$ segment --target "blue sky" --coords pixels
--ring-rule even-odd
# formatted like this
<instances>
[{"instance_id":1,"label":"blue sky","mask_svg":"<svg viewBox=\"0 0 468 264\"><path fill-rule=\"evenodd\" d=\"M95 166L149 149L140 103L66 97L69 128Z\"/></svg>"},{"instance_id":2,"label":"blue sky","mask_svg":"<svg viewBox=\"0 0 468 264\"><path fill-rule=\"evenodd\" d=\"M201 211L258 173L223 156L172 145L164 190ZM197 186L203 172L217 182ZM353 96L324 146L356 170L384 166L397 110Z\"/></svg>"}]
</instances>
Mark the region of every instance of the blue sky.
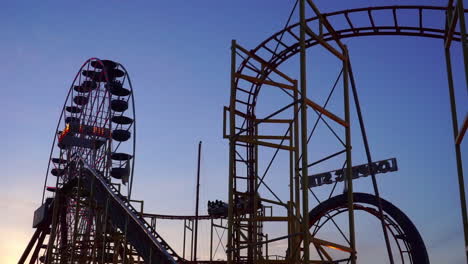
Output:
<instances>
[{"instance_id":1,"label":"blue sky","mask_svg":"<svg viewBox=\"0 0 468 264\"><path fill-rule=\"evenodd\" d=\"M33 231L31 224L33 210L39 205L48 156L57 120L69 86L82 63L90 56L120 61L129 71L134 86L138 127L134 194L136 199L144 199L146 210L157 213L188 214L193 211L197 142L203 140L202 181L201 196L203 213L208 199L225 199L227 191L228 144L222 137L222 107L229 104L230 42L233 38L250 50L283 26L294 2L277 0L239 1L211 1L143 1L136 3L83 1L79 3L44 1L37 2L11 1L4 3L0 12L0 49L3 102L1 165L6 169L2 177L3 190L0 194L0 208L5 216L0 219L0 263L15 263ZM418 227L426 243L432 263L464 263L463 242L444 56L441 40L400 37L367 37L344 40L349 48L358 85L374 159L398 157L400 172L379 177L382 196L404 210ZM311 84L329 87L339 68L318 47L309 51ZM462 67L462 56L458 42L452 50L459 113L467 113L468 101ZM373 5L410 4L405 1L321 1L315 2L323 12ZM160 231L177 249L181 249L182 223L163 223ZM364 157L358 135L354 128L355 164L363 163ZM297 60L284 64L284 71L298 79ZM369 180L362 180L355 187L360 191L371 192ZM416 4L437 5L440 1L411 1ZM428 23L441 23L439 17L428 17ZM207 247L202 245L202 255L206 255ZM207 231L208 225L202 224L202 231ZM466 141L461 148L466 151Z\"/></svg>"}]
</instances>

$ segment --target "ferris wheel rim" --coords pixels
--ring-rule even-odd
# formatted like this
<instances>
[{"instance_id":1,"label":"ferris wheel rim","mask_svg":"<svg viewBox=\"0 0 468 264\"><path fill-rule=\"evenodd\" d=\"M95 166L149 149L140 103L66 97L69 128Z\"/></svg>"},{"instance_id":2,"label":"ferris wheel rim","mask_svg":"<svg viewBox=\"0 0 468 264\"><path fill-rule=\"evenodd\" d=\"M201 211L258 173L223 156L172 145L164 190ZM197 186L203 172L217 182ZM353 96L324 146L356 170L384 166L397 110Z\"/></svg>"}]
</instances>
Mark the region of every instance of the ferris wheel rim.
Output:
<instances>
[{"instance_id":1,"label":"ferris wheel rim","mask_svg":"<svg viewBox=\"0 0 468 264\"><path fill-rule=\"evenodd\" d=\"M102 100L101 104L107 98L107 113L108 111L106 124L110 132L113 132L112 127L121 127L127 125L126 131L131 131L132 136L131 147L131 169L128 179L131 183L128 187L127 191L130 195L133 182L135 159L136 132L135 111L135 102L132 83L128 72L121 63L108 60L102 60L96 57L93 57L86 60L81 66L75 76L69 88L58 119L53 138L44 182L41 203L44 204L46 196L47 184L50 179L49 175L53 166L53 156L57 149L57 144L59 143L58 134L63 123L68 115L72 116L73 112L67 111L67 104L77 98L72 98L74 93L79 94L84 93L90 95L96 90L104 91L106 97ZM122 77L122 87L128 83L129 94L126 100L131 108L131 118L124 116L122 111L119 116L132 120L126 123L112 125L110 104L113 97L107 85L115 81L119 82L119 77ZM104 65L108 62L114 63L114 69L121 68L122 75L115 78L110 78L108 71ZM90 70L90 66L96 69L100 69L99 74L103 75L99 81L84 75L85 70ZM97 83L97 89L92 89L85 91L73 89L85 82L89 81ZM120 145L118 143L116 148L112 147L108 151L110 160L110 154L119 149ZM110 147L115 140L111 137L108 139ZM117 96L120 100L120 97L124 98L126 96Z\"/></svg>"}]
</instances>

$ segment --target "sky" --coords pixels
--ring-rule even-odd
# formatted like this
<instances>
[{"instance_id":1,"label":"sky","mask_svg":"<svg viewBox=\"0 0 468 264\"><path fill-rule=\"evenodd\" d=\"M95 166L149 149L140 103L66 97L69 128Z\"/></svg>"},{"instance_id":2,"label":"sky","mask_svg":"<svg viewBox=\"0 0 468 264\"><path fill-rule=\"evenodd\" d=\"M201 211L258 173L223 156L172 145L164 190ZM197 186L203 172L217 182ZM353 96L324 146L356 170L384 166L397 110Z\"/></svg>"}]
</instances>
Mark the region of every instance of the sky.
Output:
<instances>
[{"instance_id":1,"label":"sky","mask_svg":"<svg viewBox=\"0 0 468 264\"><path fill-rule=\"evenodd\" d=\"M230 43L233 38L250 50L283 27L294 3L286 0L228 1L205 0L201 1L141 1L137 2L107 1L82 1L78 3L46 1L10 1L3 3L0 12L0 57L3 62L0 66L3 93L0 162L4 170L0 195L0 263L16 263L33 232L31 227L33 211L41 204L42 187L55 128L67 91L78 69L87 58L94 57L118 61L126 67L132 79L135 97L137 118L137 136L134 198L145 200L145 211L161 214L192 214L194 206L197 144L203 140L201 195L201 212L206 212L206 201L227 198L228 156L228 141L222 138L222 109L229 104L230 72ZM377 160L396 157L399 163L399 172L378 177L382 197L398 206L412 219L424 239L432 263L464 263L463 240L446 74L442 40L407 37L365 37L344 40L349 49L373 156ZM330 87L339 70L335 61L318 47L309 49L308 75L312 98L324 102L323 92ZM468 111L468 99L459 43L454 43L452 53L459 119ZM316 5L324 12L367 6L410 4L406 1L334 1L316 0ZM183 222L160 222L157 230L181 253ZM352 112L354 164L364 163L363 147L358 135L356 114ZM275 95L266 93L264 101L259 102L259 112L282 103ZM280 69L298 79L299 67L295 56ZM372 192L368 179L356 181L356 190L363 192ZM310 159L318 158L329 145L318 143ZM429 15L427 24L442 25L441 17ZM439 5L441 1L410 1L415 4ZM200 249L202 256L209 256L206 239ZM340 112L338 96L330 109ZM202 222L200 231L207 235L209 225ZM361 237L372 235L363 227ZM269 177L277 177L284 164L279 164L277 173ZM463 162L466 171L468 162L466 156ZM461 150L466 152L466 139ZM265 162L270 155L265 152Z\"/></svg>"}]
</instances>

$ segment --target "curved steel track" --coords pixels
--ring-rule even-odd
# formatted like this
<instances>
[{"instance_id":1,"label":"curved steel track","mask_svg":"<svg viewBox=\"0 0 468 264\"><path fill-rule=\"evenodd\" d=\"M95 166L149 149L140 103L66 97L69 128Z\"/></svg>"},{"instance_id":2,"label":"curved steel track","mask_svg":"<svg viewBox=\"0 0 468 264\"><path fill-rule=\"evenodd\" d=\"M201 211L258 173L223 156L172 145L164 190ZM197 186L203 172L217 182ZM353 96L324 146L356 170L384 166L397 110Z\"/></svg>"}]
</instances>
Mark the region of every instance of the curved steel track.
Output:
<instances>
[{"instance_id":1,"label":"curved steel track","mask_svg":"<svg viewBox=\"0 0 468 264\"><path fill-rule=\"evenodd\" d=\"M434 27L430 25L425 25L425 17L430 10L433 16L437 14L445 17L446 7L436 6L403 6L399 5L397 6L386 6L361 8L325 13L321 15L332 24L339 39L369 36L408 36L440 39L444 39L446 32L443 22L439 27ZM237 72L241 73L247 69L257 71L257 78L267 78L271 71L299 52L299 23L295 23L274 34L262 42L255 48L251 50L249 56L245 58ZM247 112L254 113L258 93L261 85L255 85L251 87L247 108ZM383 12L389 12L393 18L392 23L384 25L378 25L374 19L376 11ZM250 62L257 59L263 60L267 66L263 73L248 66ZM353 22L351 16L364 16L368 20L369 26L356 26ZM404 24L403 20L407 21L407 11L417 13L418 25ZM315 38L310 37L306 39L306 49L320 44ZM322 36L324 41L329 41L333 40L332 34L328 32L324 32ZM318 16L307 19L307 23L311 23L319 20ZM454 32L454 36L453 40L460 41L460 32ZM334 21L340 19L348 22L338 26ZM288 43L282 40L285 35L290 39L296 40ZM265 58L260 54L269 54L270 58ZM271 47L279 47L276 51ZM468 14L468 8L463 11ZM400 12L405 10L405 15ZM236 83L240 80L237 78Z\"/></svg>"},{"instance_id":2,"label":"curved steel track","mask_svg":"<svg viewBox=\"0 0 468 264\"><path fill-rule=\"evenodd\" d=\"M354 9L328 13L322 15L336 28L336 34L339 39L367 36L411 36L444 39L446 32L445 28L426 25L425 20L426 15L429 11L444 15L446 11L446 7L426 6L383 6ZM96 202L101 206L109 205L112 209L109 216L111 221L121 230L133 230L128 235L128 242L140 251L147 262L154 263L167 263L184 262L156 232L143 218L148 217L153 217L175 219L191 219L191 216L168 216L145 214L136 211L130 203L128 198L124 197L110 182L96 172L85 163L83 163L83 170L88 171L83 183L83 187L94 193ZM299 52L299 39L298 32L300 24L296 23L274 34L248 53L236 73L241 74L248 69L256 73L258 79L266 80L271 72L284 62ZM243 123L254 127L254 122L248 122L249 115L254 115L259 92L263 83L256 83L251 86L249 91L237 89L233 95L237 102L234 102L236 111L241 109L238 107L239 91L247 95L247 100L241 105L246 109ZM378 25L375 20L376 12L389 12L393 18L393 22L385 25ZM403 24L403 16L407 15L408 11L415 13L419 22L417 25ZM351 18L358 16L367 17L368 26L357 26ZM308 38L306 42L307 49L320 43L314 38ZM261 70L248 66L254 60L266 66ZM322 35L324 41L329 41L336 37L327 32ZM345 20L346 23L339 25L333 24L334 20ZM307 23L313 23L318 20L318 17L308 18ZM460 33L455 32L453 40L460 41ZM239 81L239 76L234 79L236 86ZM248 144L247 149L254 146L252 144ZM198 218L209 219L205 215ZM130 178L130 187L132 182L132 178ZM268 58L264 56L268 53ZM400 11L405 10L404 14Z\"/></svg>"},{"instance_id":3,"label":"curved steel track","mask_svg":"<svg viewBox=\"0 0 468 264\"><path fill-rule=\"evenodd\" d=\"M282 142L288 137L289 129L284 136L272 136L268 139L282 140L280 144L274 144L264 141L255 140L258 125L267 120L298 102L297 96L293 96L288 92L297 90L297 81L290 78L279 70L279 66L300 52L300 23L296 23L282 29L263 41L258 46L251 50L244 49L233 41L232 70L230 107L224 110L230 112L230 131L228 136L225 129L224 136L231 139L231 149L230 158L233 165L229 169L233 179L230 183L233 187L233 197L228 197L233 201L246 195L236 189L237 181L246 179L246 185L241 188L255 191L259 189L251 186L254 178L259 177L262 184L264 175L261 179L257 174L258 167L257 146L261 145L277 149L292 150L286 146ZM396 5L375 7L359 8L321 14L321 17L312 17L306 20L306 24L312 28L318 28L319 36L313 36L309 33L305 34L305 49L319 45L328 46L330 50L334 48L335 42L348 38L371 36L405 36L429 38L444 40L448 34L445 24L446 7L436 6L413 5L409 6ZM292 99L291 103L266 117L256 117L256 108L259 97L260 91L264 84L278 87L290 95ZM314 110L321 109L323 114L344 126L349 125L320 106L315 104ZM429 17L441 17L439 25L434 25L433 21L429 22ZM461 32L453 32L452 41L460 41ZM331 25L334 30L321 30L322 23ZM377 21L377 17L387 14L386 21ZM249 193L249 201L254 201L256 194ZM292 119L285 119L283 123L292 123ZM235 63L236 56L241 58L239 64ZM233 215L242 215L233 208ZM247 243L248 239L254 241L250 237L244 241L234 243ZM253 220L239 220L234 220L247 222ZM413 24L407 21L418 21ZM234 232L233 237L240 235ZM242 259L239 255L234 259ZM248 256L254 255L249 251ZM465 8L464 13L468 12Z\"/></svg>"}]
</instances>

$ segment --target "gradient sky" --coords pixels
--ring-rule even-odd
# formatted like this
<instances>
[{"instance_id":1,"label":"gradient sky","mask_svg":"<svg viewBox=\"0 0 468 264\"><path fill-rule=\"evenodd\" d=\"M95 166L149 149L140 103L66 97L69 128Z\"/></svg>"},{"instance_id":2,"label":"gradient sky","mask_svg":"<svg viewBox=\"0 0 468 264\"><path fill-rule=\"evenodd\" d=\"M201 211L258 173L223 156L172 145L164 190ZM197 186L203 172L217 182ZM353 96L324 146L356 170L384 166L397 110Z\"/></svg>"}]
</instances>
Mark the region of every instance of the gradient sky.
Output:
<instances>
[{"instance_id":1,"label":"gradient sky","mask_svg":"<svg viewBox=\"0 0 468 264\"><path fill-rule=\"evenodd\" d=\"M0 195L0 263L15 263L33 232L31 227L33 211L39 206L49 152L57 120L69 86L81 64L88 58L95 57L121 62L129 71L134 86L138 120L137 153L134 198L145 200L145 210L162 214L192 214L194 203L197 142L203 140L201 211L206 213L206 201L227 198L228 142L222 138L222 107L229 104L230 42L234 38L249 50L283 27L294 1L283 0L207 1L141 1L137 2L109 1L81 1L77 3L53 1L10 1L3 3L0 12L0 57L3 62L0 66L3 93L0 162L4 170ZM401 37L368 37L347 40L359 89L374 159L398 158L400 170L392 175L379 177L382 196L401 208L413 221L424 238L432 263L464 263L463 241L444 56L442 40ZM468 102L459 43L455 43L452 54L459 113L467 113ZM336 65L328 62L322 52L311 49L311 77L327 79L327 86L337 74ZM324 12L367 6L410 4L406 1L331 1L317 0L316 4ZM182 222L168 223L162 222L159 227L162 235L180 252L182 231ZM355 164L363 163L362 147L355 146ZM366 179L356 186L358 191L372 192ZM297 78L298 67L288 64L283 69ZM444 1L410 1L415 4L437 5ZM443 24L442 17L430 16L428 23ZM206 243L201 246L201 256L208 256ZM200 231L207 235L208 225L203 223ZM461 149L466 151L466 139Z\"/></svg>"}]
</instances>

